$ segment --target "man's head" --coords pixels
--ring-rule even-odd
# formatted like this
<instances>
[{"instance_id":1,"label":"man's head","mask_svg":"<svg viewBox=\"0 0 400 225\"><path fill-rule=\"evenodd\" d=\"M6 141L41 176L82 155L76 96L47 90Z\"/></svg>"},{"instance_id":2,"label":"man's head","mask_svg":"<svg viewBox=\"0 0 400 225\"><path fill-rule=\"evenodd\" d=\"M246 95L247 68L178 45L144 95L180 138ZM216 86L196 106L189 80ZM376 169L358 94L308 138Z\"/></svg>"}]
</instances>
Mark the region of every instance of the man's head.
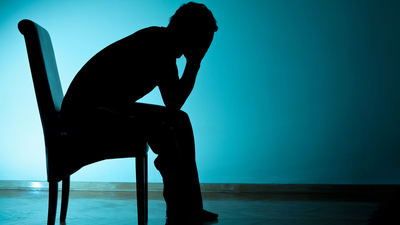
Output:
<instances>
[{"instance_id":1,"label":"man's head","mask_svg":"<svg viewBox=\"0 0 400 225\"><path fill-rule=\"evenodd\" d=\"M197 31L195 30L207 31L211 31L215 32L218 30L218 26L216 25L216 21L212 13L204 4L200 4L192 2L182 5L175 13L170 19L170 24L169 22L168 28L180 30Z\"/></svg>"},{"instance_id":2,"label":"man's head","mask_svg":"<svg viewBox=\"0 0 400 225\"><path fill-rule=\"evenodd\" d=\"M212 13L204 4L200 4L192 2L190 2L181 6L170 19L170 22L167 28L177 35L176 36L179 40L181 47L181 54L184 54L186 58L191 57L203 59L202 58L207 51L213 39L214 32L218 31L218 27L216 21Z\"/></svg>"}]
</instances>

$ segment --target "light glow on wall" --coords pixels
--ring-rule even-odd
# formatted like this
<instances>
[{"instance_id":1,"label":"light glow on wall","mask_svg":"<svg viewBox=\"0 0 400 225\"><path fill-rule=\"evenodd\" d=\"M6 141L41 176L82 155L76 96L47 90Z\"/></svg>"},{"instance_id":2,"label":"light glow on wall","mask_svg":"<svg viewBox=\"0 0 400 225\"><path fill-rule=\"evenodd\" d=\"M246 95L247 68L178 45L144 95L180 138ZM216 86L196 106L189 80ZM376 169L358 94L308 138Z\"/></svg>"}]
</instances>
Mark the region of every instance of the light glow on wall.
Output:
<instances>
[{"instance_id":1,"label":"light glow on wall","mask_svg":"<svg viewBox=\"0 0 400 225\"><path fill-rule=\"evenodd\" d=\"M191 116L195 133L198 166L201 181L208 183L307 183L330 184L399 184L400 160L400 38L400 2L373 0L326 0L217 1L205 0L205 4L212 10L218 22L219 29L202 65L194 90L183 109ZM17 23L23 19L31 19L46 28L51 35L64 91L84 63L97 52L109 44L147 26L166 26L170 17L184 1L140 0L121 1L83 0L58 1L42 0L0 1L0 180L46 180L43 137L23 37L17 30ZM86 167L71 177L73 181L134 182L134 159L120 159L101 162ZM163 103L156 89L141 101L159 104ZM150 163L149 182L161 182L161 177ZM179 67L181 72L186 61L180 59ZM155 154L150 154L150 162L155 159Z\"/></svg>"}]
</instances>

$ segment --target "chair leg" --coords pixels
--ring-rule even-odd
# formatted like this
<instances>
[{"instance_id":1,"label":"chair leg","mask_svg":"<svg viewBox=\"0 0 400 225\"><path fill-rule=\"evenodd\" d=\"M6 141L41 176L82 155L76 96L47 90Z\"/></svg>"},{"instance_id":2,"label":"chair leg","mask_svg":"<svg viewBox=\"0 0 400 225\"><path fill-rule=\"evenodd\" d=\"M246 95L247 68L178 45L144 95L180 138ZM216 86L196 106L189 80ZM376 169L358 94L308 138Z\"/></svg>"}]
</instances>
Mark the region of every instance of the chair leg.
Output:
<instances>
[{"instance_id":1,"label":"chair leg","mask_svg":"<svg viewBox=\"0 0 400 225\"><path fill-rule=\"evenodd\" d=\"M147 183L145 183L147 178L146 171L147 173L147 157L136 157L136 188L137 202L138 220L138 224L141 225L146 225L148 221L147 220L147 197L145 192L147 188Z\"/></svg>"},{"instance_id":2,"label":"chair leg","mask_svg":"<svg viewBox=\"0 0 400 225\"><path fill-rule=\"evenodd\" d=\"M57 208L58 188L58 182L49 182L49 198L48 211L48 215L47 224L50 225L54 225L55 223L56 214Z\"/></svg>"},{"instance_id":3,"label":"chair leg","mask_svg":"<svg viewBox=\"0 0 400 225\"><path fill-rule=\"evenodd\" d=\"M67 211L69 198L70 184L70 176L68 176L68 177L62 180L62 191L61 208L60 221L63 222L66 220Z\"/></svg>"},{"instance_id":4,"label":"chair leg","mask_svg":"<svg viewBox=\"0 0 400 225\"><path fill-rule=\"evenodd\" d=\"M144 202L145 206L144 210L145 222L146 225L148 222L148 156L146 153L146 157L145 155L144 159L144 192L145 197Z\"/></svg>"}]
</instances>

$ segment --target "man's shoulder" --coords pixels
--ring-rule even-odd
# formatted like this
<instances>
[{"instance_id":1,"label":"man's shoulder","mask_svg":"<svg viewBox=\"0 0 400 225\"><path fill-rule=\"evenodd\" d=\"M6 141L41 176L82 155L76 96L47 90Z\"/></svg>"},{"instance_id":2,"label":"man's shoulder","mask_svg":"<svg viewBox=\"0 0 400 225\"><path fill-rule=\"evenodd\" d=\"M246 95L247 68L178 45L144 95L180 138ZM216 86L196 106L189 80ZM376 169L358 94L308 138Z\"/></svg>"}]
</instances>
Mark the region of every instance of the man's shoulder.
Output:
<instances>
[{"instance_id":1,"label":"man's shoulder","mask_svg":"<svg viewBox=\"0 0 400 225\"><path fill-rule=\"evenodd\" d=\"M165 39L166 33L166 28L162 27L150 26L152 27L143 28L120 40L120 42L124 42L126 45L130 45L135 46L136 50L138 48L140 49L146 47L149 51L149 47L153 46L156 47L160 47L156 45L158 45L162 44Z\"/></svg>"},{"instance_id":2,"label":"man's shoulder","mask_svg":"<svg viewBox=\"0 0 400 225\"><path fill-rule=\"evenodd\" d=\"M137 31L130 36L152 36L156 37L165 33L166 29L167 28L163 27L152 26L150 27L144 28Z\"/></svg>"}]
</instances>

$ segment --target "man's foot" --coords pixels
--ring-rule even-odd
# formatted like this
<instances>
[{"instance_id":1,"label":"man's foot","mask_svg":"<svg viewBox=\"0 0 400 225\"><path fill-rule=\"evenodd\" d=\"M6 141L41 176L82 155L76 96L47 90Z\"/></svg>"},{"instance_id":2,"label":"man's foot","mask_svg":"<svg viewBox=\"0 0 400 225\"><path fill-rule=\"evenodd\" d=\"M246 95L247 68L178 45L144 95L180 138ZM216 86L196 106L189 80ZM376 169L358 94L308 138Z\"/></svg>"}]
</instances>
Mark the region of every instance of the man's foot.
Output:
<instances>
[{"instance_id":1,"label":"man's foot","mask_svg":"<svg viewBox=\"0 0 400 225\"><path fill-rule=\"evenodd\" d=\"M200 213L195 216L195 218L192 218L192 222L191 222L182 218L167 218L166 220L166 224L164 225L186 225L190 224L195 225L201 225L204 223L213 222L211 221L216 221L218 217L218 214L212 213L205 210L202 210Z\"/></svg>"},{"instance_id":2,"label":"man's foot","mask_svg":"<svg viewBox=\"0 0 400 225\"><path fill-rule=\"evenodd\" d=\"M166 218L166 222L165 225L185 225L190 224L190 222L182 220L176 220L168 218Z\"/></svg>"},{"instance_id":3,"label":"man's foot","mask_svg":"<svg viewBox=\"0 0 400 225\"><path fill-rule=\"evenodd\" d=\"M217 220L218 216L219 215L205 210L203 210L196 216L195 220L196 222L205 223Z\"/></svg>"}]
</instances>

